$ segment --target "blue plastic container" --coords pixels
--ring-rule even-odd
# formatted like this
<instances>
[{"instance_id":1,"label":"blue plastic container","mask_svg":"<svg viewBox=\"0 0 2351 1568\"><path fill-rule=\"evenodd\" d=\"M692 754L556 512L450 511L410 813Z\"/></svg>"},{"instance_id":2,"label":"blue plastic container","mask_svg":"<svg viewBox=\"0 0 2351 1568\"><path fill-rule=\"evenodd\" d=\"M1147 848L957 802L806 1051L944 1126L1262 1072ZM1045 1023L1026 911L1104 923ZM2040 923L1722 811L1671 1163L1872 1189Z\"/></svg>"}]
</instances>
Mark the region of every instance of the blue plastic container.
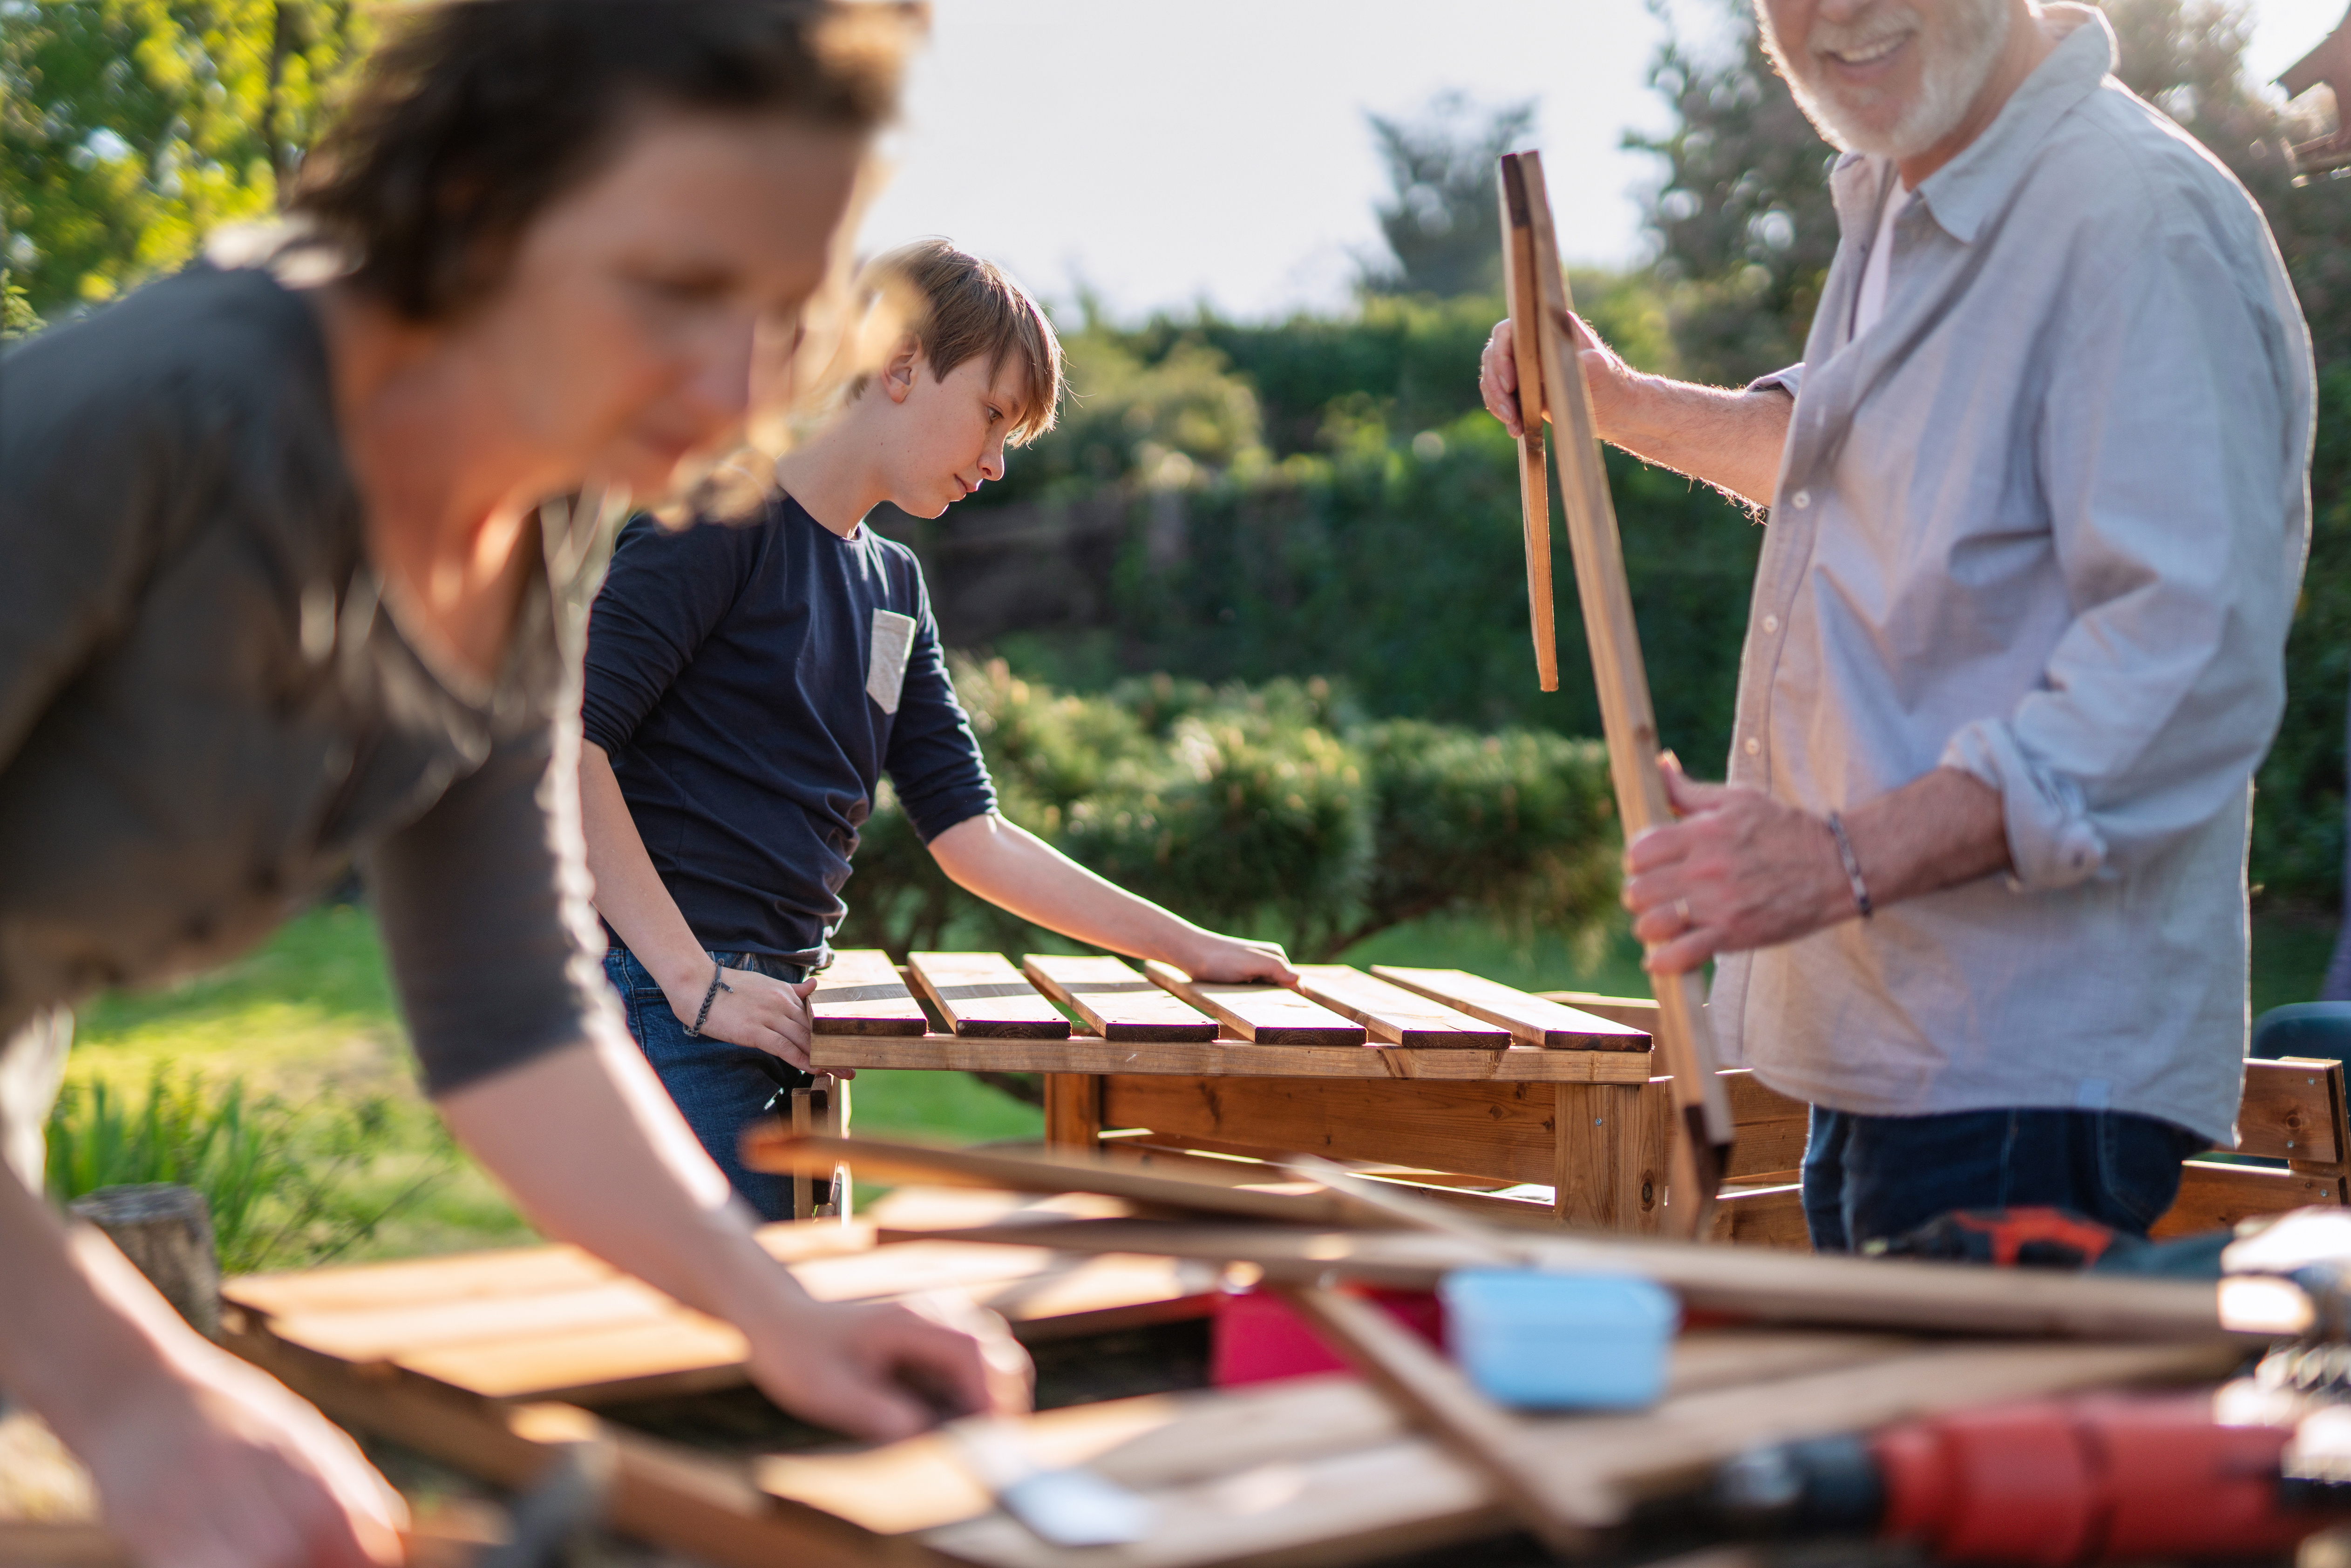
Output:
<instances>
[{"instance_id":1,"label":"blue plastic container","mask_svg":"<svg viewBox=\"0 0 2351 1568\"><path fill-rule=\"evenodd\" d=\"M1665 1392L1669 1349L1679 1316L1677 1298L1652 1281L1636 1277L1493 1269L1454 1270L1440 1284L1449 1352L1472 1383L1489 1397L1510 1407L1545 1409L1635 1409L1654 1405Z\"/></svg>"}]
</instances>

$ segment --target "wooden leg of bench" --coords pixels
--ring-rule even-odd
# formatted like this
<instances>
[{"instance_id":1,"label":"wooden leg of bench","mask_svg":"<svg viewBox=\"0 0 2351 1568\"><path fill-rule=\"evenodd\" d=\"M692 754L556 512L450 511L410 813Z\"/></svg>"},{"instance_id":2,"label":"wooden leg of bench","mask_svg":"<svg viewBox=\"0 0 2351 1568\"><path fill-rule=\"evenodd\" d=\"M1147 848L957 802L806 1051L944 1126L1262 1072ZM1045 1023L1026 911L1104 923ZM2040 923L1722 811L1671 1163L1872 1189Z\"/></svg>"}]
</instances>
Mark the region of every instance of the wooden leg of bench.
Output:
<instances>
[{"instance_id":1,"label":"wooden leg of bench","mask_svg":"<svg viewBox=\"0 0 2351 1568\"><path fill-rule=\"evenodd\" d=\"M1639 1232L1656 1232L1661 1218L1666 1159L1670 1147L1669 1092L1661 1085L1560 1084L1556 1086L1556 1157L1554 1216L1562 1226Z\"/></svg>"},{"instance_id":2,"label":"wooden leg of bench","mask_svg":"<svg viewBox=\"0 0 2351 1568\"><path fill-rule=\"evenodd\" d=\"M1045 1075L1046 1143L1049 1148L1072 1150L1091 1154L1098 1150L1102 1125L1102 1082L1100 1075L1082 1073L1050 1073Z\"/></svg>"}]
</instances>

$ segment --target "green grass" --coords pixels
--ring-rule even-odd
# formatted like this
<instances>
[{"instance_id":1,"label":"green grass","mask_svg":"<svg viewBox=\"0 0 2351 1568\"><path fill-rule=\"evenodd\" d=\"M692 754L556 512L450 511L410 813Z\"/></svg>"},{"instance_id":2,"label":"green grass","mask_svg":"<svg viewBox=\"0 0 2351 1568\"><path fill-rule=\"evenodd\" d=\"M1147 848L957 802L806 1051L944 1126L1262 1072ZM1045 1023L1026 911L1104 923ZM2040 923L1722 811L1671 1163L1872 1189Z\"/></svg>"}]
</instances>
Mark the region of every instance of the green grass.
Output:
<instances>
[{"instance_id":1,"label":"green grass","mask_svg":"<svg viewBox=\"0 0 2351 1568\"><path fill-rule=\"evenodd\" d=\"M220 1113L234 1091L247 1139L265 1138L266 1146L235 1145L250 1167L273 1189L246 1204L247 1246L276 1245L276 1263L329 1253L347 1261L526 1242L531 1234L488 1176L451 1144L417 1089L371 921L363 910L340 905L308 912L248 957L164 990L104 996L82 1009L68 1074L70 1124L83 1142L87 1170L76 1187L101 1179L151 1179L165 1134L142 1135L130 1124L147 1113L159 1071L170 1093L195 1093ZM1473 921L1434 919L1381 935L1346 954L1349 962L1463 967L1519 987L1640 994L1646 989L1630 937L1578 945L1548 932L1514 933ZM1038 1137L1042 1114L962 1074L868 1071L856 1079L852 1124L858 1133L962 1142ZM2252 989L2255 1010L2314 997L2335 939L2332 916L2268 910L2255 916ZM270 1159L296 1161L297 1175L268 1174ZM114 1122L102 1126L94 1108L102 1091ZM303 1182L327 1190L305 1208Z\"/></svg>"}]
</instances>

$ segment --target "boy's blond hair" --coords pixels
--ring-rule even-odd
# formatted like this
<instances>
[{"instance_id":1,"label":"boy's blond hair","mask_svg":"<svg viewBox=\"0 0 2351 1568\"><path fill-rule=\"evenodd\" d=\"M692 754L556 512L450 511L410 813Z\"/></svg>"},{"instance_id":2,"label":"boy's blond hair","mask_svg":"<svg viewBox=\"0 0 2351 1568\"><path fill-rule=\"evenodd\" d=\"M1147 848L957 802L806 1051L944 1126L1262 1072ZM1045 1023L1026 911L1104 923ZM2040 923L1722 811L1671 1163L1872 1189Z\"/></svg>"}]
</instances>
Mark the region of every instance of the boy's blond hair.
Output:
<instances>
[{"instance_id":1,"label":"boy's blond hair","mask_svg":"<svg viewBox=\"0 0 2351 1568\"><path fill-rule=\"evenodd\" d=\"M911 243L875 258L865 268L864 289L897 307L935 376L945 377L968 360L985 357L991 381L1010 356L1018 355L1026 371L1021 407L1006 442L1023 445L1050 431L1056 423L1062 386L1062 352L1052 327L1035 299L998 267L939 238ZM865 377L851 388L852 398L862 393Z\"/></svg>"}]
</instances>

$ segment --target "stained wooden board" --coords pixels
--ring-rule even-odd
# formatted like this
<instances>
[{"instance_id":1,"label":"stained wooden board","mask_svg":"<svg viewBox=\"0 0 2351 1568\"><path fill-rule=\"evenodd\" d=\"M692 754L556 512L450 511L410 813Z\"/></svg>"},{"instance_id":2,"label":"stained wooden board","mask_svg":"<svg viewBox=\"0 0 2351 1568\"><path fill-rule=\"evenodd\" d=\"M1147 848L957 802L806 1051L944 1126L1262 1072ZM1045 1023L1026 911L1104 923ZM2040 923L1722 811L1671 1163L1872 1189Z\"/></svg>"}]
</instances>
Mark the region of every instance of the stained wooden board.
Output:
<instances>
[{"instance_id":1,"label":"stained wooden board","mask_svg":"<svg viewBox=\"0 0 2351 1568\"><path fill-rule=\"evenodd\" d=\"M1506 1049L1512 1040L1509 1031L1345 965L1299 965L1299 993L1365 1028L1372 1039L1392 1045L1411 1048Z\"/></svg>"},{"instance_id":2,"label":"stained wooden board","mask_svg":"<svg viewBox=\"0 0 2351 1568\"><path fill-rule=\"evenodd\" d=\"M1195 982L1178 968L1153 960L1145 965L1145 974L1155 982L1196 1009L1209 1015L1251 1043L1275 1045L1362 1046L1368 1039L1365 1029L1282 987L1256 984L1219 984Z\"/></svg>"},{"instance_id":3,"label":"stained wooden board","mask_svg":"<svg viewBox=\"0 0 2351 1568\"><path fill-rule=\"evenodd\" d=\"M1642 1084L1650 1079L1652 1057L1647 1050L1551 1050L1516 1045L1501 1051L1363 1049L1361 1045L1322 1046L1255 1044L1237 1040L1179 1042L1108 1041L1084 1035L1060 1041L980 1040L935 1034L917 1037L820 1036L811 1042L811 1062L819 1071L837 1068L1142 1074L1265 1079L1301 1078L1467 1082Z\"/></svg>"},{"instance_id":4,"label":"stained wooden board","mask_svg":"<svg viewBox=\"0 0 2351 1568\"><path fill-rule=\"evenodd\" d=\"M1542 998L1461 970L1374 965L1370 972L1375 977L1504 1030L1526 1045L1549 1049L1649 1051L1650 1036L1643 1030Z\"/></svg>"},{"instance_id":5,"label":"stained wooden board","mask_svg":"<svg viewBox=\"0 0 2351 1568\"><path fill-rule=\"evenodd\" d=\"M999 954L917 952L909 954L907 968L957 1037L984 1039L1065 1040L1071 1034L1071 1023Z\"/></svg>"},{"instance_id":6,"label":"stained wooden board","mask_svg":"<svg viewBox=\"0 0 2351 1568\"><path fill-rule=\"evenodd\" d=\"M2234 1152L2243 1155L2330 1165L2345 1159L2335 1120L2335 1082L2342 1064L2332 1061L2292 1059L2284 1061L2251 1060L2245 1062L2244 1090L2238 1114L2239 1140Z\"/></svg>"},{"instance_id":7,"label":"stained wooden board","mask_svg":"<svg viewBox=\"0 0 2351 1568\"><path fill-rule=\"evenodd\" d=\"M811 1028L815 1035L919 1035L928 1030L928 1020L884 951L853 949L837 951L831 963L819 975L817 987L810 998Z\"/></svg>"},{"instance_id":8,"label":"stained wooden board","mask_svg":"<svg viewBox=\"0 0 2351 1568\"><path fill-rule=\"evenodd\" d=\"M1045 995L1078 1015L1099 1036L1107 1041L1207 1042L1217 1039L1217 1022L1193 1009L1116 957L1030 954L1022 957L1022 971Z\"/></svg>"}]
</instances>

